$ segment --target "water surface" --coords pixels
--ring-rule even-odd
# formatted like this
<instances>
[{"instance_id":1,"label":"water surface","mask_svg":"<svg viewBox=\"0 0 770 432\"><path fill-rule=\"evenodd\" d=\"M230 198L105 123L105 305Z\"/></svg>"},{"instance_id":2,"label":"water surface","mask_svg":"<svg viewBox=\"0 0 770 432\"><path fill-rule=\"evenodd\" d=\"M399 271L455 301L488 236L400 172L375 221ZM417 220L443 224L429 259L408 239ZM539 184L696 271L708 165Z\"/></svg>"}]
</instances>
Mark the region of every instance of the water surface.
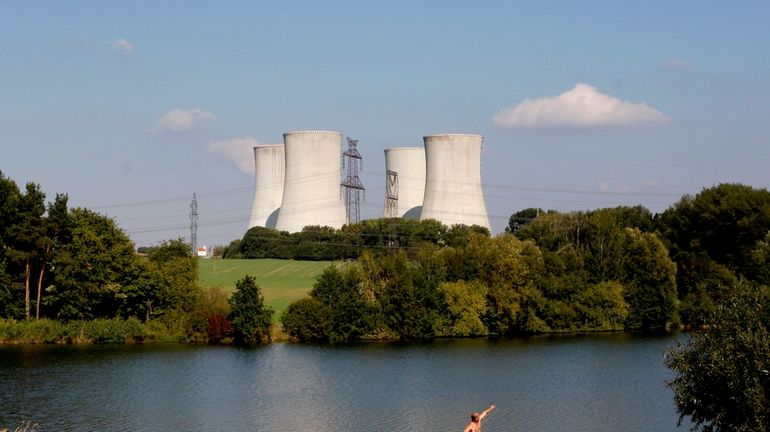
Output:
<instances>
[{"instance_id":1,"label":"water surface","mask_svg":"<svg viewBox=\"0 0 770 432\"><path fill-rule=\"evenodd\" d=\"M664 383L673 377L663 364L664 349L675 344L677 336L643 337L620 334L536 338L520 340L442 340L426 343L373 343L338 346L320 346L279 343L253 349L176 345L120 346L0 346L0 421L12 426L23 420L34 420L46 431L404 431L409 432L462 430L472 410L481 410L493 402L499 407L484 424L485 432L510 431L566 431L570 432L633 431L663 432L679 430L671 393Z\"/></svg>"}]
</instances>

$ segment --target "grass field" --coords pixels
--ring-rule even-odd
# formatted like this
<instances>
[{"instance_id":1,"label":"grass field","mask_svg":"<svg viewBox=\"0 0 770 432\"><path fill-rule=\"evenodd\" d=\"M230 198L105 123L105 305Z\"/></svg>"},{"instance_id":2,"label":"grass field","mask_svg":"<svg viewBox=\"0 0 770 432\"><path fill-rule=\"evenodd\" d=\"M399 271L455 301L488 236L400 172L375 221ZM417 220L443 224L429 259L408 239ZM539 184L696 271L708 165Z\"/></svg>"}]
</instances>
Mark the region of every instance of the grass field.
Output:
<instances>
[{"instance_id":1,"label":"grass field","mask_svg":"<svg viewBox=\"0 0 770 432\"><path fill-rule=\"evenodd\" d=\"M230 294L235 288L235 282L247 275L253 276L260 287L265 298L265 302L275 310L274 320L277 320L290 303L306 296L312 287L317 277L331 263L327 261L303 261L268 259L236 259L232 260L212 259L199 259L199 277L201 284L204 288L218 286L223 288Z\"/></svg>"}]
</instances>

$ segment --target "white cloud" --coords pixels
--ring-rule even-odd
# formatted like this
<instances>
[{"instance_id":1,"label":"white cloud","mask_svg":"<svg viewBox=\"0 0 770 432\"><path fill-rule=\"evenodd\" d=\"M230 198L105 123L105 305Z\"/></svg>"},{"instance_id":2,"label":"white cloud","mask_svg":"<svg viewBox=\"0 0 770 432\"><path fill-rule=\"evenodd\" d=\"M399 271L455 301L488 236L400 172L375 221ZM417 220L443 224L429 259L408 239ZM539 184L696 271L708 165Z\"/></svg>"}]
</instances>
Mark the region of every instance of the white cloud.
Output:
<instances>
[{"instance_id":1,"label":"white cloud","mask_svg":"<svg viewBox=\"0 0 770 432\"><path fill-rule=\"evenodd\" d=\"M205 122L215 121L216 117L211 113L198 108L192 109L173 109L156 121L155 127L155 131L160 132L183 132L188 131Z\"/></svg>"},{"instance_id":2,"label":"white cloud","mask_svg":"<svg viewBox=\"0 0 770 432\"><path fill-rule=\"evenodd\" d=\"M124 39L117 39L112 43L113 48L117 50L122 52L127 55L132 55L135 50L135 45L128 41Z\"/></svg>"},{"instance_id":3,"label":"white cloud","mask_svg":"<svg viewBox=\"0 0 770 432\"><path fill-rule=\"evenodd\" d=\"M668 120L664 114L644 103L635 103L624 101L615 97L601 93L595 87L579 82L574 88L555 97L547 97L536 99L527 99L515 106L502 109L493 117L493 123L497 126L503 128L547 128L570 127L591 127L606 126L619 127L664 122Z\"/></svg>"},{"instance_id":4,"label":"white cloud","mask_svg":"<svg viewBox=\"0 0 770 432\"><path fill-rule=\"evenodd\" d=\"M260 144L257 140L251 137L245 137L243 138L236 138L224 141L210 142L208 146L210 152L218 154L224 159L232 162L237 166L239 170L247 174L255 174L255 169L254 152L253 147Z\"/></svg>"}]
</instances>

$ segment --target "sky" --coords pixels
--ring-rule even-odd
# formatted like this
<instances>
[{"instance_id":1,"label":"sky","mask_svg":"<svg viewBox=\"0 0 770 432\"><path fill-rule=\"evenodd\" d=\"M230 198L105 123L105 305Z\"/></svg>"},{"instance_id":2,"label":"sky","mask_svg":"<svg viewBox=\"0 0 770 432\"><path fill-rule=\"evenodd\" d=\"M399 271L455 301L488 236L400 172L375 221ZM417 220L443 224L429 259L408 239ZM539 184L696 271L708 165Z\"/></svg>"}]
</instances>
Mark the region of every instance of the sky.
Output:
<instances>
[{"instance_id":1,"label":"sky","mask_svg":"<svg viewBox=\"0 0 770 432\"><path fill-rule=\"evenodd\" d=\"M471 133L484 135L481 166L487 210L494 234L503 231L512 213L530 207L568 211L640 204L659 214L684 196L729 181L767 189L770 177L770 2L656 1L432 1L346 2L290 1L273 2L105 1L34 2L0 0L0 171L21 185L37 182L51 201L57 193L67 193L71 207L85 207L113 218L139 248L178 238L190 239L190 205L196 194L198 245L223 245L242 237L247 228L254 192L253 144L281 143L283 132L298 130L333 130L356 139L363 158L361 216L367 218L383 215L385 188L384 148L422 145L422 136L440 133Z\"/></svg>"}]
</instances>

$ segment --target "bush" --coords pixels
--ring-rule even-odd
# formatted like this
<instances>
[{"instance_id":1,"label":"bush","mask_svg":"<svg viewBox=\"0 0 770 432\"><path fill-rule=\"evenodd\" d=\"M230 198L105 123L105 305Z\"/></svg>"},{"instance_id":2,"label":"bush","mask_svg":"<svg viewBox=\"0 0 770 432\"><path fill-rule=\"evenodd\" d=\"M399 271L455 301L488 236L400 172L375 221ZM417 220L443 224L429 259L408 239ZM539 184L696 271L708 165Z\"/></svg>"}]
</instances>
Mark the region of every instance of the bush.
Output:
<instances>
[{"instance_id":1,"label":"bush","mask_svg":"<svg viewBox=\"0 0 770 432\"><path fill-rule=\"evenodd\" d=\"M0 342L27 343L52 343L61 342L66 334L65 326L60 322L46 319L17 321L12 319L0 321Z\"/></svg>"},{"instance_id":2,"label":"bush","mask_svg":"<svg viewBox=\"0 0 770 432\"><path fill-rule=\"evenodd\" d=\"M228 318L229 309L228 296L222 287L214 287L203 290L193 314L195 318L195 326L201 333L205 333L209 343L217 344L224 342L233 335L233 330Z\"/></svg>"},{"instance_id":3,"label":"bush","mask_svg":"<svg viewBox=\"0 0 770 432\"><path fill-rule=\"evenodd\" d=\"M328 336L331 329L331 312L328 307L315 298L304 298L289 305L282 316L281 320L284 332L301 341L323 341L328 340Z\"/></svg>"},{"instance_id":4,"label":"bush","mask_svg":"<svg viewBox=\"0 0 770 432\"><path fill-rule=\"evenodd\" d=\"M137 319L132 317L126 320L116 319L99 319L80 323L78 333L84 340L99 344L144 342L146 334L143 324Z\"/></svg>"}]
</instances>

